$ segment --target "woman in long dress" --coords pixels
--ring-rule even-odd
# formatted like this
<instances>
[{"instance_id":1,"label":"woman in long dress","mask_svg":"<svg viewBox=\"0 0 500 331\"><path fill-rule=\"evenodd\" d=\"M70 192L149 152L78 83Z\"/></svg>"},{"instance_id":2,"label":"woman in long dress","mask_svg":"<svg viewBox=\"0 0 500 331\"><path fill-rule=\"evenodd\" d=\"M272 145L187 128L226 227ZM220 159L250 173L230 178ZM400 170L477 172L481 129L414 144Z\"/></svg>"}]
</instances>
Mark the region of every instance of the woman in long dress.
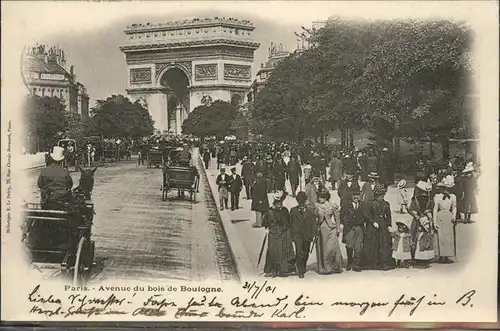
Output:
<instances>
[{"instance_id":1,"label":"woman in long dress","mask_svg":"<svg viewBox=\"0 0 500 331\"><path fill-rule=\"evenodd\" d=\"M363 265L365 269L388 270L392 267L392 239L389 229L392 223L390 204L384 200L384 196L387 190L383 184L377 184L373 191L375 198L368 203L368 221L366 225L365 232L362 254L363 260Z\"/></svg>"},{"instance_id":2,"label":"woman in long dress","mask_svg":"<svg viewBox=\"0 0 500 331\"><path fill-rule=\"evenodd\" d=\"M440 262L445 262L450 263L452 262L450 258L455 255L454 229L453 229L457 211L456 196L450 193L450 189L454 186L453 176L446 176L438 186L442 189L442 193L437 193L434 197L434 206L433 211L434 225L437 230L437 240L436 255L439 259Z\"/></svg>"},{"instance_id":3,"label":"woman in long dress","mask_svg":"<svg viewBox=\"0 0 500 331\"><path fill-rule=\"evenodd\" d=\"M286 196L283 192L279 191L273 194L273 205L269 211L264 216L262 224L268 231L268 245L265 263L264 271L266 275L274 277L279 276L284 276L288 273L293 271L295 266L295 257L290 230L291 225L290 222L289 212L287 208L283 206L283 201Z\"/></svg>"},{"instance_id":4,"label":"woman in long dress","mask_svg":"<svg viewBox=\"0 0 500 331\"><path fill-rule=\"evenodd\" d=\"M411 246L411 254L413 265L416 267L427 268L429 263L434 257L434 235L431 222L432 218L432 201L431 197L432 191L432 184L428 182L419 181L414 192L414 196L411 200L409 211L413 218L410 226Z\"/></svg>"},{"instance_id":5,"label":"woman in long dress","mask_svg":"<svg viewBox=\"0 0 500 331\"><path fill-rule=\"evenodd\" d=\"M462 199L461 210L464 214L464 223L471 223L471 215L477 213L477 208L476 195L477 185L476 180L473 175L474 169L472 162L469 162L463 171L464 176L463 179L463 192L464 194Z\"/></svg>"},{"instance_id":6,"label":"woman in long dress","mask_svg":"<svg viewBox=\"0 0 500 331\"><path fill-rule=\"evenodd\" d=\"M315 205L315 210L318 228L316 245L316 249L318 272L320 274L324 274L341 273L342 269L342 259L338 237L340 232L340 226L339 207L334 203L329 202L330 194L328 191L324 190L318 193L318 201Z\"/></svg>"}]
</instances>

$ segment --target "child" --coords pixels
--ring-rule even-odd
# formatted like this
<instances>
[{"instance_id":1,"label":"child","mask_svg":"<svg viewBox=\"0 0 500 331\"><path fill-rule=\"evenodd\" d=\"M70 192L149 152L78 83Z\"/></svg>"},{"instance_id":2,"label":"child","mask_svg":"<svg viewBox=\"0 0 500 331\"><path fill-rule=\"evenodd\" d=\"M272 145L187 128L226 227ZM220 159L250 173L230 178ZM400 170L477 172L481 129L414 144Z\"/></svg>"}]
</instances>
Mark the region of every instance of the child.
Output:
<instances>
[{"instance_id":1,"label":"child","mask_svg":"<svg viewBox=\"0 0 500 331\"><path fill-rule=\"evenodd\" d=\"M428 268L430 261L434 258L435 254L434 249L434 234L433 227L432 223L427 216L424 216L419 219L419 227L416 245L415 256L415 260L417 261L417 265L414 267L424 268Z\"/></svg>"},{"instance_id":2,"label":"child","mask_svg":"<svg viewBox=\"0 0 500 331\"><path fill-rule=\"evenodd\" d=\"M401 222L396 222L398 229L392 233L393 241L393 252L392 256L396 262L396 267L404 268L408 268L408 261L411 260L411 244L410 231L407 225Z\"/></svg>"},{"instance_id":3,"label":"child","mask_svg":"<svg viewBox=\"0 0 500 331\"><path fill-rule=\"evenodd\" d=\"M305 165L303 170L305 183L306 185L310 182L311 178L312 170L312 166L310 165L310 161L306 161L306 165Z\"/></svg>"},{"instance_id":4,"label":"child","mask_svg":"<svg viewBox=\"0 0 500 331\"><path fill-rule=\"evenodd\" d=\"M399 194L398 193L398 198L397 202L400 206L400 213L403 214L408 211L408 192L406 188L407 183L405 179L401 179L398 183L397 186Z\"/></svg>"}]
</instances>

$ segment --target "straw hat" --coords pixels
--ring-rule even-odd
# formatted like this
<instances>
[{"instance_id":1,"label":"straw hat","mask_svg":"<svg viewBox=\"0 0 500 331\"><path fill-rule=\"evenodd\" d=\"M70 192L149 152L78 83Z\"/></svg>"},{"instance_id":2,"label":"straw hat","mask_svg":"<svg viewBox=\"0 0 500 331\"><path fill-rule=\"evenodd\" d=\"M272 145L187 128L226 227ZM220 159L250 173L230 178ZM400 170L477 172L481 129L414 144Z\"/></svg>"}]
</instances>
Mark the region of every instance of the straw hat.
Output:
<instances>
[{"instance_id":1,"label":"straw hat","mask_svg":"<svg viewBox=\"0 0 500 331\"><path fill-rule=\"evenodd\" d=\"M380 177L377 172L370 172L368 175L369 178L375 179L379 179Z\"/></svg>"},{"instance_id":2,"label":"straw hat","mask_svg":"<svg viewBox=\"0 0 500 331\"><path fill-rule=\"evenodd\" d=\"M471 162L469 162L466 166L464 170L461 172L464 173L470 172L474 171L473 163Z\"/></svg>"},{"instance_id":3,"label":"straw hat","mask_svg":"<svg viewBox=\"0 0 500 331\"><path fill-rule=\"evenodd\" d=\"M405 179L402 179L398 182L397 187L399 188L403 188L405 187L407 183Z\"/></svg>"},{"instance_id":4,"label":"straw hat","mask_svg":"<svg viewBox=\"0 0 500 331\"><path fill-rule=\"evenodd\" d=\"M50 156L54 161L60 161L64 159L64 148L63 148L59 146L54 146L53 149L52 154L51 152Z\"/></svg>"},{"instance_id":5,"label":"straw hat","mask_svg":"<svg viewBox=\"0 0 500 331\"><path fill-rule=\"evenodd\" d=\"M427 182L421 181L419 181L416 186L420 189L424 191L428 192L432 190L432 184Z\"/></svg>"},{"instance_id":6,"label":"straw hat","mask_svg":"<svg viewBox=\"0 0 500 331\"><path fill-rule=\"evenodd\" d=\"M443 187L450 188L454 186L454 177L450 175L449 175L444 178L443 179L438 185Z\"/></svg>"}]
</instances>

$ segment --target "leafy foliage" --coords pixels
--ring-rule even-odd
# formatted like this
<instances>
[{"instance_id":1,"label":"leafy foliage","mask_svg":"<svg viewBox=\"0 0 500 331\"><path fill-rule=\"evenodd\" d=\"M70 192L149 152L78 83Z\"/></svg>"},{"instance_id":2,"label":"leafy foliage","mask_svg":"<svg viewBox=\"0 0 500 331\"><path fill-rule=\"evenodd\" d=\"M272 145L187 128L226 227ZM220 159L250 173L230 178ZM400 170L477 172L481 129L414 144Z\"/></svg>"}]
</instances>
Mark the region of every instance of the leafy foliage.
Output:
<instances>
[{"instance_id":1,"label":"leafy foliage","mask_svg":"<svg viewBox=\"0 0 500 331\"><path fill-rule=\"evenodd\" d=\"M226 135L234 133L234 130L230 127L237 115L237 111L236 107L227 102L221 100L217 100L211 103L198 106L192 111L182 125L182 132L185 134L192 134L199 137L212 136L222 137Z\"/></svg>"},{"instance_id":2,"label":"leafy foliage","mask_svg":"<svg viewBox=\"0 0 500 331\"><path fill-rule=\"evenodd\" d=\"M67 119L65 115L65 107L59 98L51 97L41 97L34 95L30 95L26 97L24 108L24 111L27 134L32 140L32 142L36 141L39 150L46 150L55 144L59 138L59 133L65 132L67 125Z\"/></svg>"},{"instance_id":3,"label":"leafy foliage","mask_svg":"<svg viewBox=\"0 0 500 331\"><path fill-rule=\"evenodd\" d=\"M470 50L472 35L468 25L443 20L431 21L382 21L368 22L350 21L332 18L325 27L310 37L312 48L300 54L294 54L278 65L255 101L256 130L265 135L289 139L300 133L306 138L318 136L322 132L337 129L368 129L375 133L381 141L390 141L396 137L414 140L424 140L429 139L443 141L459 133L462 129L466 111L465 106L469 93L467 78L471 73L471 59Z\"/></svg>"},{"instance_id":4,"label":"leafy foliage","mask_svg":"<svg viewBox=\"0 0 500 331\"><path fill-rule=\"evenodd\" d=\"M140 100L133 103L126 97L122 95L113 95L105 100L97 100L96 106L91 109L91 115L86 132L87 135L102 135L107 138L116 137L142 137L151 135L154 130L154 123L146 107L148 105Z\"/></svg>"}]
</instances>

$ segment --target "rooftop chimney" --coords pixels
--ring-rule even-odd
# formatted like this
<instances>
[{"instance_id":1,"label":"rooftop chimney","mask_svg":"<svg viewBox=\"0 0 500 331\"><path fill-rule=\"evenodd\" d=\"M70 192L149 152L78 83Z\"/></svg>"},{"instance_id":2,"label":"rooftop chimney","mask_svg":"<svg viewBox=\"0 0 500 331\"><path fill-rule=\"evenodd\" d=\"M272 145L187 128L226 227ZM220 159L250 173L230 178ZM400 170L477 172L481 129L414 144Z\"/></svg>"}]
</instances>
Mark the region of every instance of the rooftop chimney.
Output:
<instances>
[{"instance_id":1,"label":"rooftop chimney","mask_svg":"<svg viewBox=\"0 0 500 331\"><path fill-rule=\"evenodd\" d=\"M74 76L74 65L71 65L70 68L70 72L71 76Z\"/></svg>"}]
</instances>

